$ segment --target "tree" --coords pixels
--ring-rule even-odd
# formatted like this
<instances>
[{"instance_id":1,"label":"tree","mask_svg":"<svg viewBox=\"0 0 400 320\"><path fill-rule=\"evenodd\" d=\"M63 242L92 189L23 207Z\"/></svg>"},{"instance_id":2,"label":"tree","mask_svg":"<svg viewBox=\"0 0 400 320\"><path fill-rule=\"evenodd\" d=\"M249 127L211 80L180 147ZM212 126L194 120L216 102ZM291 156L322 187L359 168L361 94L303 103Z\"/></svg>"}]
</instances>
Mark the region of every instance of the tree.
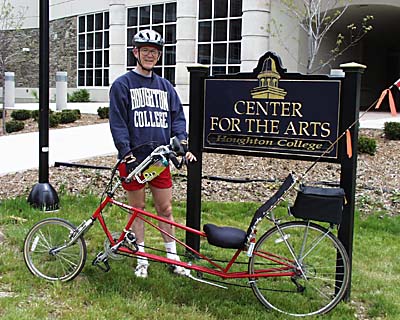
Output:
<instances>
[{"instance_id":1,"label":"tree","mask_svg":"<svg viewBox=\"0 0 400 320\"><path fill-rule=\"evenodd\" d=\"M307 39L307 63L298 62L305 67L308 74L314 73L329 65L338 57L350 48L356 45L372 28L371 23L373 19L373 15L366 15L361 22L347 25L347 34L338 33L336 39L334 47L330 50L328 55L322 60L317 63L316 59L322 44L327 38L328 33L344 14L350 5L351 0L278 0L283 6L286 14L295 21L298 26L305 32ZM269 27L270 32L272 36L277 36L281 45L293 56L295 56L285 44L281 37L283 26L277 24L276 20L272 20Z\"/></svg>"},{"instance_id":2,"label":"tree","mask_svg":"<svg viewBox=\"0 0 400 320\"><path fill-rule=\"evenodd\" d=\"M7 67L12 63L17 63L20 58L21 60L22 47L21 50L16 51L18 41L21 41L21 38L17 37L17 34L21 32L21 28L24 20L27 7L20 7L17 9L11 4L10 0L0 0L0 78L3 84L3 90L2 129L4 134L6 133L5 124L6 113L4 101L5 83L5 72L7 71Z\"/></svg>"}]
</instances>

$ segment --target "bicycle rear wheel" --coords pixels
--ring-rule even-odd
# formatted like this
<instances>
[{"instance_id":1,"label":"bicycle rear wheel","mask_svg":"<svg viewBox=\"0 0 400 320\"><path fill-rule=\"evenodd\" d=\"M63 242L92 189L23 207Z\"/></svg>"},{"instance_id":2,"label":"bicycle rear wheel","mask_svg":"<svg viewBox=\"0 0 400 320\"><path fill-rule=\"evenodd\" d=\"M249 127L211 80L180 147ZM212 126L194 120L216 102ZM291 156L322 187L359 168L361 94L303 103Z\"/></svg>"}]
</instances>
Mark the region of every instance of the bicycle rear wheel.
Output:
<instances>
[{"instance_id":1,"label":"bicycle rear wheel","mask_svg":"<svg viewBox=\"0 0 400 320\"><path fill-rule=\"evenodd\" d=\"M40 221L33 226L26 236L24 243L24 259L27 266L31 273L39 277L49 281L69 281L76 277L80 272L85 264L87 252L85 242L82 236L78 238L75 243L55 253L52 252L52 249L58 248L66 244L70 241L70 234L77 228L67 221L59 218L49 218Z\"/></svg>"},{"instance_id":2,"label":"bicycle rear wheel","mask_svg":"<svg viewBox=\"0 0 400 320\"><path fill-rule=\"evenodd\" d=\"M291 276L280 276L262 277L250 279L250 284L256 296L264 306L292 316L306 316L326 313L336 306L341 300L348 285L350 273L349 259L345 249L339 240L328 230L314 223L298 221L284 223L269 230L256 243L252 256L249 260L249 273L256 274L262 271L276 274L280 272L292 272Z\"/></svg>"}]
</instances>

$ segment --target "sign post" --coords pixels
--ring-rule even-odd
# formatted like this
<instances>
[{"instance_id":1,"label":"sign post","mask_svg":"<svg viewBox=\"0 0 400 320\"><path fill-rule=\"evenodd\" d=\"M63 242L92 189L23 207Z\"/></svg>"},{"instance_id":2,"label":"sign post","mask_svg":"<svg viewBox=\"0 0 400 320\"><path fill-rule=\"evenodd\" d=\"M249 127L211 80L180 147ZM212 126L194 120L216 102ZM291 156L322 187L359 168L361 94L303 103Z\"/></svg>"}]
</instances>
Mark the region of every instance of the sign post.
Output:
<instances>
[{"instance_id":1,"label":"sign post","mask_svg":"<svg viewBox=\"0 0 400 320\"><path fill-rule=\"evenodd\" d=\"M190 84L189 101L190 105L189 114L189 121L190 125L189 129L190 145L191 151L197 156L197 161L192 163L188 167L187 200L187 205L186 222L189 227L200 230L201 210L201 189L202 167L202 147L201 138L203 134L203 124L202 120L204 115L204 98L203 94L204 90L204 80L208 75L209 69L205 67L198 66L194 67L187 67L190 74ZM197 251L200 249L200 244L199 237L190 232L186 232L186 243Z\"/></svg>"},{"instance_id":2,"label":"sign post","mask_svg":"<svg viewBox=\"0 0 400 320\"><path fill-rule=\"evenodd\" d=\"M342 157L341 164L340 185L345 191L347 203L344 207L343 214L343 220L339 230L338 237L344 246L349 256L350 262L350 282L351 284L352 256L354 225L355 200L356 182L357 156L357 143L353 143L352 157ZM353 124L356 123L356 125L352 126L350 130L352 141L358 142L358 124L357 122L359 114L360 100L361 77L366 67L364 65L353 63L349 63L339 66L344 70L346 75L343 81L343 96L342 108L351 106L351 108L342 111L341 126L342 133ZM350 284L344 298L347 300L350 298ZM344 154L346 146L343 140L341 147Z\"/></svg>"}]
</instances>

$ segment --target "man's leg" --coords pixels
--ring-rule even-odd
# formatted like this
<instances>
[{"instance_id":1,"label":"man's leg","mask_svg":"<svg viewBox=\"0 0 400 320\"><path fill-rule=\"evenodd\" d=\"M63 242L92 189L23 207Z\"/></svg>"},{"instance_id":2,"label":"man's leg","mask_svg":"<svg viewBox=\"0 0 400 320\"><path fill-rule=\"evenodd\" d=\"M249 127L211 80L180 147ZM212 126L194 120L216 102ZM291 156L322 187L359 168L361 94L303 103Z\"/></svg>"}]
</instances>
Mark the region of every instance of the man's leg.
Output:
<instances>
[{"instance_id":1,"label":"man's leg","mask_svg":"<svg viewBox=\"0 0 400 320\"><path fill-rule=\"evenodd\" d=\"M140 189L132 191L127 191L128 202L130 206L143 210L145 207L145 188ZM132 225L131 230L135 233L136 239L138 246L139 252L144 252L144 222L140 219L136 219ZM135 270L135 275L138 277L147 278L148 258L142 258L137 260L137 266ZM132 216L129 214L128 219Z\"/></svg>"},{"instance_id":2,"label":"man's leg","mask_svg":"<svg viewBox=\"0 0 400 320\"><path fill-rule=\"evenodd\" d=\"M163 217L173 222L172 207L172 188L165 188L161 189L150 185L151 192L152 192L155 209L158 215ZM163 222L159 222L159 227L163 230L174 236L174 229L172 225ZM162 234L162 239L163 237L164 242L170 242L174 240L166 235Z\"/></svg>"},{"instance_id":3,"label":"man's leg","mask_svg":"<svg viewBox=\"0 0 400 320\"><path fill-rule=\"evenodd\" d=\"M145 207L145 188L141 188L143 189L132 191L127 191L127 196L129 205L135 208L137 208L143 210ZM131 228L132 230L135 234L137 242L143 242L144 240L144 224L142 220L140 219L135 219L135 220ZM131 216L131 214L128 214L128 220Z\"/></svg>"},{"instance_id":4,"label":"man's leg","mask_svg":"<svg viewBox=\"0 0 400 320\"><path fill-rule=\"evenodd\" d=\"M162 189L150 186L156 211L158 215L163 217L171 221L174 221L172 213L172 187L168 188ZM167 257L176 261L180 261L176 248L176 242L170 237L162 233L162 236L167 253ZM159 222L159 227L164 231L168 232L171 236L175 236L175 231L173 226L167 223ZM184 275L186 274L186 269L175 265L173 268L173 272L177 274Z\"/></svg>"}]
</instances>

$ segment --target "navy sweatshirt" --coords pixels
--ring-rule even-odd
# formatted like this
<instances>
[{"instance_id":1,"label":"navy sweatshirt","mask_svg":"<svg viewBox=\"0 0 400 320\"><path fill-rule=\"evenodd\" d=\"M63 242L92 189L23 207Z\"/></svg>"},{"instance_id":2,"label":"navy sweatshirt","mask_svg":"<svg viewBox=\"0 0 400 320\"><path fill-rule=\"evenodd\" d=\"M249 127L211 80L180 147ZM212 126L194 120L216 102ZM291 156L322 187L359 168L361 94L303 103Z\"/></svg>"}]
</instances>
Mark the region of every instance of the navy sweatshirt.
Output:
<instances>
[{"instance_id":1,"label":"navy sweatshirt","mask_svg":"<svg viewBox=\"0 0 400 320\"><path fill-rule=\"evenodd\" d=\"M127 154L132 148L136 148L133 153L140 161L144 158L158 145L164 145L169 143L170 137L177 136L180 140L187 139L186 126L186 122L181 102L175 90L169 81L159 76L153 72L151 77L147 77L139 74L133 71L129 71L115 80L110 90L110 102L109 119L112 136L120 158ZM151 141L152 145L148 145ZM136 147L145 145L139 148Z\"/></svg>"}]
</instances>

